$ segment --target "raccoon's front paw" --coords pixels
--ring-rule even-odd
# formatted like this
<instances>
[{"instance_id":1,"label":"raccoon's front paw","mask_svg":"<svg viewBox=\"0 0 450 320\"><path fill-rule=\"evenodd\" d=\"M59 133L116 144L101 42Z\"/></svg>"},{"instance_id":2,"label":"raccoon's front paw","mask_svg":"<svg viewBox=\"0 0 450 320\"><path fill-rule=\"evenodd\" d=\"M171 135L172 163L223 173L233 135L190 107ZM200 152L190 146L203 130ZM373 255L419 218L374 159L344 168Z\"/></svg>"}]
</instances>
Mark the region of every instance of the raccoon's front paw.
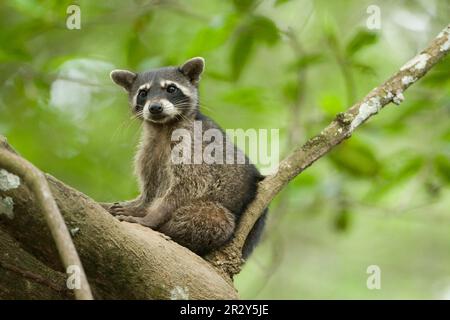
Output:
<instances>
[{"instance_id":1,"label":"raccoon's front paw","mask_svg":"<svg viewBox=\"0 0 450 320\"><path fill-rule=\"evenodd\" d=\"M124 215L125 213L125 209L119 202L115 202L111 207L107 208L107 211L113 215L113 216Z\"/></svg>"}]
</instances>

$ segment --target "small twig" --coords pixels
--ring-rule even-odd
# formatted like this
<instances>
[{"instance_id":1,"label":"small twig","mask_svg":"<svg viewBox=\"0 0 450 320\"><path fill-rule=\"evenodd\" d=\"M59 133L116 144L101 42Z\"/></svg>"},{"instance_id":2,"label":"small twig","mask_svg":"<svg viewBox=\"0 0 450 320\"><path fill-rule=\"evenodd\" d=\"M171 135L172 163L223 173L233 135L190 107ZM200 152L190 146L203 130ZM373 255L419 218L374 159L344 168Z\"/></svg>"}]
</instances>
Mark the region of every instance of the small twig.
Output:
<instances>
[{"instance_id":1,"label":"small twig","mask_svg":"<svg viewBox=\"0 0 450 320\"><path fill-rule=\"evenodd\" d=\"M8 171L21 177L36 196L36 200L39 204L56 245L59 254L66 270L70 266L78 266L80 271L80 289L74 289L76 299L83 300L91 300L93 299L90 287L85 273L77 252L72 240L69 232L62 216L53 197L47 181L44 174L26 160L4 148L0 148L0 167ZM2 146L5 142L1 138Z\"/></svg>"}]
</instances>

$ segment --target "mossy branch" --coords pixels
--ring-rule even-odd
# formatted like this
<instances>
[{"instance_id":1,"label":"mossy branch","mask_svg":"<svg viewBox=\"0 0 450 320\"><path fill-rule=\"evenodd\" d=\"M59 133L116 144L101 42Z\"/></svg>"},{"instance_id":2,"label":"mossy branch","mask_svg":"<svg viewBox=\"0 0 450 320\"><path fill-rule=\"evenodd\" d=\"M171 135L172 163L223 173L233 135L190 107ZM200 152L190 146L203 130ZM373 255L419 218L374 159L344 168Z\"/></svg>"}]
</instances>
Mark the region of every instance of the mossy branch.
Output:
<instances>
[{"instance_id":1,"label":"mossy branch","mask_svg":"<svg viewBox=\"0 0 450 320\"><path fill-rule=\"evenodd\" d=\"M85 273L79 257L63 218L55 202L44 174L30 163L13 152L11 147L7 148L0 148L0 168L5 169L9 172L17 175L24 180L27 185L33 192L38 205L44 215L46 221L56 245L61 259L66 270L73 265L78 267L77 277L79 276L80 288L74 288L75 298L82 300L92 300L92 293ZM7 146L6 139L1 139L3 146Z\"/></svg>"}]
</instances>

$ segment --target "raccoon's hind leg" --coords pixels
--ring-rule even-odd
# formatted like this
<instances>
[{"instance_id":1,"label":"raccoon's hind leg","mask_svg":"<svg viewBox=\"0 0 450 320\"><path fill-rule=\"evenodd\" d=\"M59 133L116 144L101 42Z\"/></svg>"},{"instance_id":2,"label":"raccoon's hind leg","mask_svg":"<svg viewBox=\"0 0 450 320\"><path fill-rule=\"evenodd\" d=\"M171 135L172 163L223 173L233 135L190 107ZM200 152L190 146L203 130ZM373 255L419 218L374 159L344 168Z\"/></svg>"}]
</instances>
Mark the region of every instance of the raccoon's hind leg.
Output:
<instances>
[{"instance_id":1,"label":"raccoon's hind leg","mask_svg":"<svg viewBox=\"0 0 450 320\"><path fill-rule=\"evenodd\" d=\"M196 201L188 205L178 208L173 214L170 220L161 226L158 231L164 233L178 243L188 248L192 251L200 255L205 254L212 250L221 246L231 238L235 228L235 218L234 214L220 204L209 201Z\"/></svg>"}]
</instances>

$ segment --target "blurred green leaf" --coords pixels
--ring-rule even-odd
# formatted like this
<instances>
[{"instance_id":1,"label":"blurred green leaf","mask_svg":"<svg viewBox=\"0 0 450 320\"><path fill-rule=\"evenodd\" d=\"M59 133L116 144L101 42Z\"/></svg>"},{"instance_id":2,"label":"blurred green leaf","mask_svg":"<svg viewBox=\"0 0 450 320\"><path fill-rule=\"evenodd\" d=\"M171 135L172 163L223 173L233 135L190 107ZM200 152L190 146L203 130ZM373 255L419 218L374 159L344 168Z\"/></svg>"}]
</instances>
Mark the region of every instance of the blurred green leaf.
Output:
<instances>
[{"instance_id":1,"label":"blurred green leaf","mask_svg":"<svg viewBox=\"0 0 450 320\"><path fill-rule=\"evenodd\" d=\"M329 158L338 169L356 177L369 177L374 176L380 171L380 164L371 148L354 138L350 139L339 146L331 153Z\"/></svg>"},{"instance_id":2,"label":"blurred green leaf","mask_svg":"<svg viewBox=\"0 0 450 320\"><path fill-rule=\"evenodd\" d=\"M242 86L239 88L237 88L228 92L221 97L224 102L235 105L248 108L254 108L256 112L263 103L264 99L263 88L259 87L248 87Z\"/></svg>"},{"instance_id":3,"label":"blurred green leaf","mask_svg":"<svg viewBox=\"0 0 450 320\"><path fill-rule=\"evenodd\" d=\"M294 62L294 63L290 65L297 70L301 70L309 67L316 64L322 63L324 60L324 56L321 54L316 53L313 53L309 54L303 55Z\"/></svg>"},{"instance_id":4,"label":"blurred green leaf","mask_svg":"<svg viewBox=\"0 0 450 320\"><path fill-rule=\"evenodd\" d=\"M278 6L286 3L292 0L276 0L275 5L276 6Z\"/></svg>"},{"instance_id":5,"label":"blurred green leaf","mask_svg":"<svg viewBox=\"0 0 450 320\"><path fill-rule=\"evenodd\" d=\"M250 11L254 6L257 2L256 0L233 0L233 4L235 8L239 11L244 12Z\"/></svg>"},{"instance_id":6,"label":"blurred green leaf","mask_svg":"<svg viewBox=\"0 0 450 320\"><path fill-rule=\"evenodd\" d=\"M343 209L339 211L335 217L333 222L334 226L337 231L342 232L348 231L349 228L351 223L351 216L350 212L346 209Z\"/></svg>"},{"instance_id":7,"label":"blurred green leaf","mask_svg":"<svg viewBox=\"0 0 450 320\"><path fill-rule=\"evenodd\" d=\"M188 56L204 55L206 51L209 51L216 49L225 43L229 39L230 35L235 27L237 20L236 14L232 13L233 14L222 15L215 18L213 24L207 26L198 32L195 37L191 42L188 52Z\"/></svg>"},{"instance_id":8,"label":"blurred green leaf","mask_svg":"<svg viewBox=\"0 0 450 320\"><path fill-rule=\"evenodd\" d=\"M400 185L413 176L416 175L423 166L424 162L424 157L407 153L405 154L400 153L391 157L396 160L389 166L383 166L381 172L381 183L377 185L371 193L371 198L377 199L385 195L396 187Z\"/></svg>"},{"instance_id":9,"label":"blurred green leaf","mask_svg":"<svg viewBox=\"0 0 450 320\"><path fill-rule=\"evenodd\" d=\"M344 106L343 107L342 97L334 94L327 94L322 97L321 98L319 104L322 110L326 112L327 114L331 115L335 115L343 110Z\"/></svg>"},{"instance_id":10,"label":"blurred green leaf","mask_svg":"<svg viewBox=\"0 0 450 320\"><path fill-rule=\"evenodd\" d=\"M149 43L143 37L145 27L150 24L154 16L153 11L150 10L138 16L133 22L132 27L128 35L129 37L126 42L126 53L127 65L134 69L136 69L141 62L148 57L149 47Z\"/></svg>"},{"instance_id":11,"label":"blurred green leaf","mask_svg":"<svg viewBox=\"0 0 450 320\"><path fill-rule=\"evenodd\" d=\"M348 56L352 56L354 55L361 50L366 47L375 44L378 40L378 34L376 33L365 30L359 30L351 39L347 44L345 49Z\"/></svg>"},{"instance_id":12,"label":"blurred green leaf","mask_svg":"<svg viewBox=\"0 0 450 320\"><path fill-rule=\"evenodd\" d=\"M303 173L292 180L291 185L296 187L298 188L313 187L317 185L317 181L318 177L314 174L307 170L303 172Z\"/></svg>"},{"instance_id":13,"label":"blurred green leaf","mask_svg":"<svg viewBox=\"0 0 450 320\"><path fill-rule=\"evenodd\" d=\"M352 67L364 74L374 76L376 75L376 69L371 66L365 63L354 61L351 62Z\"/></svg>"},{"instance_id":14,"label":"blurred green leaf","mask_svg":"<svg viewBox=\"0 0 450 320\"><path fill-rule=\"evenodd\" d=\"M235 41L232 47L230 57L232 77L235 80L239 79L243 70L249 59L254 49L256 43L261 42L270 45L274 45L279 39L279 34L278 29L273 21L263 16L251 16L237 31Z\"/></svg>"},{"instance_id":15,"label":"blurred green leaf","mask_svg":"<svg viewBox=\"0 0 450 320\"><path fill-rule=\"evenodd\" d=\"M248 27L250 29L250 33L256 38L261 41L269 45L274 45L278 41L280 37L278 29L274 22L270 19L266 17L258 15L259 16L253 16L249 22Z\"/></svg>"},{"instance_id":16,"label":"blurred green leaf","mask_svg":"<svg viewBox=\"0 0 450 320\"><path fill-rule=\"evenodd\" d=\"M287 99L288 101L293 102L297 100L298 99L299 91L299 85L298 81L294 81L296 80L292 81L287 81L283 87L283 94Z\"/></svg>"},{"instance_id":17,"label":"blurred green leaf","mask_svg":"<svg viewBox=\"0 0 450 320\"><path fill-rule=\"evenodd\" d=\"M434 165L439 175L443 178L446 183L450 183L450 158L448 155L440 154L434 158Z\"/></svg>"},{"instance_id":18,"label":"blurred green leaf","mask_svg":"<svg viewBox=\"0 0 450 320\"><path fill-rule=\"evenodd\" d=\"M442 189L442 187L440 183L431 178L428 178L425 182L424 186L427 194L430 198L436 199L437 198L441 195Z\"/></svg>"},{"instance_id":19,"label":"blurred green leaf","mask_svg":"<svg viewBox=\"0 0 450 320\"><path fill-rule=\"evenodd\" d=\"M324 35L327 42L330 47L334 50L339 50L340 43L339 40L337 33L338 33L336 24L331 17L327 16L326 16L323 22L322 26Z\"/></svg>"},{"instance_id":20,"label":"blurred green leaf","mask_svg":"<svg viewBox=\"0 0 450 320\"><path fill-rule=\"evenodd\" d=\"M244 32L239 34L235 42L232 47L230 59L232 75L231 74L232 79L237 80L240 78L242 72L250 57L251 53L253 49L254 39L248 32Z\"/></svg>"},{"instance_id":21,"label":"blurred green leaf","mask_svg":"<svg viewBox=\"0 0 450 320\"><path fill-rule=\"evenodd\" d=\"M442 61L435 66L437 67L432 68L429 72L426 77L423 78L423 83L431 87L449 87L448 85L450 81L449 73L450 67L450 59L447 58Z\"/></svg>"}]
</instances>

